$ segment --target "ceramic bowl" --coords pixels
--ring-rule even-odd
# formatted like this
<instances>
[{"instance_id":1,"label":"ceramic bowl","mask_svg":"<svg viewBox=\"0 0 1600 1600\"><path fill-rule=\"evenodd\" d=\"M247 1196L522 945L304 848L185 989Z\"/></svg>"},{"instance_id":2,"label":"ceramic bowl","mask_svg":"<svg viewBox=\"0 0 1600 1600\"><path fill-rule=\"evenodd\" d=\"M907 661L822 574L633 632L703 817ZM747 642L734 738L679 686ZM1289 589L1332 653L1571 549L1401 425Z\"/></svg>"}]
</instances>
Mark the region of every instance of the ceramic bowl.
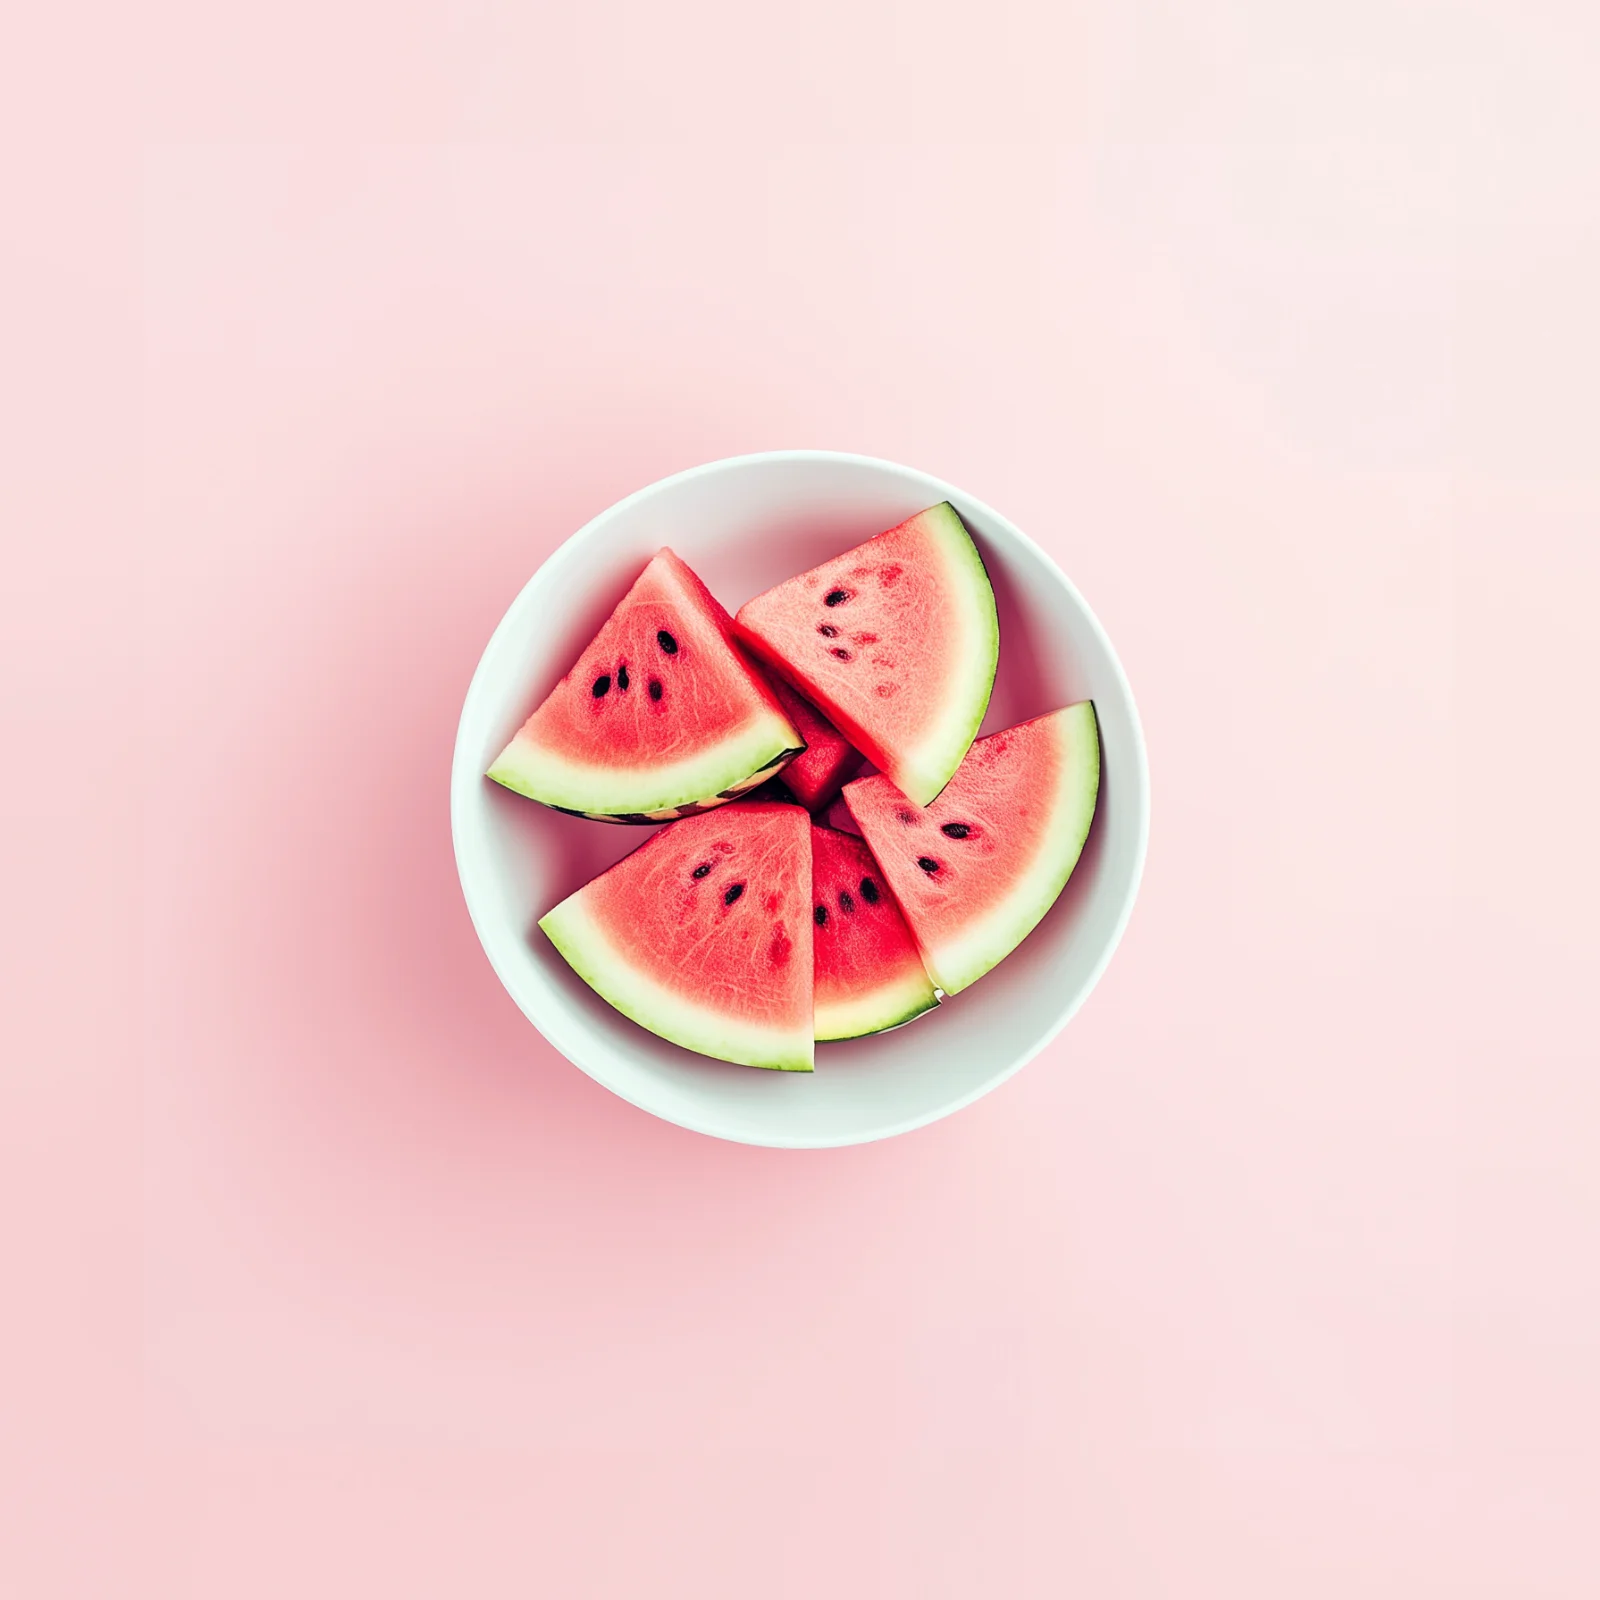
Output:
<instances>
[{"instance_id":1,"label":"ceramic bowl","mask_svg":"<svg viewBox=\"0 0 1600 1600\"><path fill-rule=\"evenodd\" d=\"M1002 1083L1055 1037L1090 993L1117 945L1138 891L1148 833L1148 772L1133 694L1108 638L1083 598L1049 556L1003 516L946 482L891 462L830 452L792 451L724 459L663 479L614 504L567 540L530 578L487 643L463 705L452 768L452 824L458 869L470 914L494 969L525 1015L564 1056L625 1100L673 1123L730 1140L773 1147L835 1146L889 1137L951 1114ZM1001 632L1000 662L985 733L1085 697L1095 700L1101 732L1103 768L1098 812L1081 861L1062 898L1018 950L973 986L901 1030L853 1041L819 1045L813 1075L767 1072L711 1061L656 1037L613 1010L573 973L535 925L543 912L642 842L646 830L567 817L508 792L482 776L493 757L564 672L656 549L668 544L697 571L731 612L751 596L946 498L956 506L981 551L995 589Z\"/></svg>"}]
</instances>

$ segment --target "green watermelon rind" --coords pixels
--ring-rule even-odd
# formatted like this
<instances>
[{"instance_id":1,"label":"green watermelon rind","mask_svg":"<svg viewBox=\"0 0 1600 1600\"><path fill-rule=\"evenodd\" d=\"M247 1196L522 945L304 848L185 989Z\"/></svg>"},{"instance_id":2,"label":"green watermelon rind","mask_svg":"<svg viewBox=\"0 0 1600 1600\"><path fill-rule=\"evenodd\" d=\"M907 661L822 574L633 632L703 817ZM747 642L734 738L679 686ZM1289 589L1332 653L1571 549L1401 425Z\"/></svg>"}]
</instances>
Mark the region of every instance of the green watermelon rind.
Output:
<instances>
[{"instance_id":1,"label":"green watermelon rind","mask_svg":"<svg viewBox=\"0 0 1600 1600\"><path fill-rule=\"evenodd\" d=\"M897 779L903 792L920 805L930 804L948 783L975 740L989 704L999 659L999 625L993 589L983 559L956 509L946 500L918 516L946 556L953 594L963 603L967 612L966 636L952 645L961 652L962 666L952 679L966 691L953 700L941 726L932 731L916 750L903 753Z\"/></svg>"},{"instance_id":2,"label":"green watermelon rind","mask_svg":"<svg viewBox=\"0 0 1600 1600\"><path fill-rule=\"evenodd\" d=\"M1065 708L1057 720L1058 736L1063 744L1064 769L1056 790L1044 844L1013 892L956 939L921 951L929 974L946 994L954 995L982 977L1020 945L1055 904L1077 866L1096 812L1102 766L1097 717L1091 700Z\"/></svg>"},{"instance_id":3,"label":"green watermelon rind","mask_svg":"<svg viewBox=\"0 0 1600 1600\"><path fill-rule=\"evenodd\" d=\"M818 1042L836 1042L882 1033L909 1023L939 1005L938 996L925 974L908 974L906 977L845 1001L815 1006L813 1031Z\"/></svg>"},{"instance_id":4,"label":"green watermelon rind","mask_svg":"<svg viewBox=\"0 0 1600 1600\"><path fill-rule=\"evenodd\" d=\"M652 1033L700 1054L742 1065L786 1072L813 1072L814 1048L810 1030L780 1030L740 1021L670 991L643 974L608 939L603 928L590 916L579 890L540 919L539 925L575 972L610 1005Z\"/></svg>"},{"instance_id":5,"label":"green watermelon rind","mask_svg":"<svg viewBox=\"0 0 1600 1600\"><path fill-rule=\"evenodd\" d=\"M804 746L787 720L775 708L754 718L746 727L688 759L669 764L653 763L632 768L568 761L549 748L518 733L498 756L486 776L505 787L552 808L604 821L655 822L691 814L734 798L778 772Z\"/></svg>"},{"instance_id":6,"label":"green watermelon rind","mask_svg":"<svg viewBox=\"0 0 1600 1600\"><path fill-rule=\"evenodd\" d=\"M748 797L764 783L777 777L800 751L791 749L784 751L776 761L754 774L740 785L704 799L650 812L603 813L558 806L551 807L566 814L612 825L651 825L679 820L716 809L735 800Z\"/></svg>"}]
</instances>

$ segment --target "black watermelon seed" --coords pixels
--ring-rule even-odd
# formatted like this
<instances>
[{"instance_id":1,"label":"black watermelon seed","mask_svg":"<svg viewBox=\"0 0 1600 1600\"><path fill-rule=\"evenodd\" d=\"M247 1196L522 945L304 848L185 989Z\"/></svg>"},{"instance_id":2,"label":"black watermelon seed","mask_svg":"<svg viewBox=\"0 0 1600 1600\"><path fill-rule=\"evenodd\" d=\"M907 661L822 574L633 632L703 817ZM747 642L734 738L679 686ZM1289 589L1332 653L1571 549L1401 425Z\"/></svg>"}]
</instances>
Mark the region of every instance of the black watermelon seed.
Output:
<instances>
[{"instance_id":1,"label":"black watermelon seed","mask_svg":"<svg viewBox=\"0 0 1600 1600\"><path fill-rule=\"evenodd\" d=\"M693 871L691 876L695 879L702 879L710 873L712 864L708 862L698 865Z\"/></svg>"},{"instance_id":2,"label":"black watermelon seed","mask_svg":"<svg viewBox=\"0 0 1600 1600\"><path fill-rule=\"evenodd\" d=\"M659 646L668 655L674 655L678 652L679 646L673 635L664 630L659 630L656 637Z\"/></svg>"},{"instance_id":3,"label":"black watermelon seed","mask_svg":"<svg viewBox=\"0 0 1600 1600\"><path fill-rule=\"evenodd\" d=\"M914 823L916 819L913 813L907 809L901 808L896 813L898 821L905 825L910 825Z\"/></svg>"},{"instance_id":4,"label":"black watermelon seed","mask_svg":"<svg viewBox=\"0 0 1600 1600\"><path fill-rule=\"evenodd\" d=\"M620 691L626 691L629 686L629 680L627 670L625 664L620 664L618 670L616 677L616 682L617 686Z\"/></svg>"},{"instance_id":5,"label":"black watermelon seed","mask_svg":"<svg viewBox=\"0 0 1600 1600\"><path fill-rule=\"evenodd\" d=\"M925 873L934 874L940 869L940 863L932 858L925 856L919 856L917 864Z\"/></svg>"},{"instance_id":6,"label":"black watermelon seed","mask_svg":"<svg viewBox=\"0 0 1600 1600\"><path fill-rule=\"evenodd\" d=\"M663 687L659 679L649 679L648 692L652 701L660 701L663 694Z\"/></svg>"},{"instance_id":7,"label":"black watermelon seed","mask_svg":"<svg viewBox=\"0 0 1600 1600\"><path fill-rule=\"evenodd\" d=\"M832 608L850 599L849 593L843 589L833 589L824 598L824 604Z\"/></svg>"},{"instance_id":8,"label":"black watermelon seed","mask_svg":"<svg viewBox=\"0 0 1600 1600\"><path fill-rule=\"evenodd\" d=\"M828 911L825 905L819 904L814 907L814 921L816 925L820 927L826 925L828 918Z\"/></svg>"},{"instance_id":9,"label":"black watermelon seed","mask_svg":"<svg viewBox=\"0 0 1600 1600\"><path fill-rule=\"evenodd\" d=\"M970 826L965 824L952 822L942 825L941 832L946 836L952 839L964 839L968 837L971 831Z\"/></svg>"},{"instance_id":10,"label":"black watermelon seed","mask_svg":"<svg viewBox=\"0 0 1600 1600\"><path fill-rule=\"evenodd\" d=\"M880 892L874 880L869 877L862 880L860 884L860 892L863 899L869 904L877 904L880 898Z\"/></svg>"},{"instance_id":11,"label":"black watermelon seed","mask_svg":"<svg viewBox=\"0 0 1600 1600\"><path fill-rule=\"evenodd\" d=\"M839 903L841 911L847 914L852 914L855 908L854 901L848 890L841 890L839 897Z\"/></svg>"},{"instance_id":12,"label":"black watermelon seed","mask_svg":"<svg viewBox=\"0 0 1600 1600\"><path fill-rule=\"evenodd\" d=\"M824 637L831 638L837 637L839 630L832 625L826 623L818 624L817 632Z\"/></svg>"},{"instance_id":13,"label":"black watermelon seed","mask_svg":"<svg viewBox=\"0 0 1600 1600\"><path fill-rule=\"evenodd\" d=\"M743 894L745 887L744 883L735 883L726 890L723 898L725 905L730 906L738 900Z\"/></svg>"},{"instance_id":14,"label":"black watermelon seed","mask_svg":"<svg viewBox=\"0 0 1600 1600\"><path fill-rule=\"evenodd\" d=\"M842 661L847 662L853 659L852 653L847 649L840 647L836 647L831 652L833 656Z\"/></svg>"},{"instance_id":15,"label":"black watermelon seed","mask_svg":"<svg viewBox=\"0 0 1600 1600\"><path fill-rule=\"evenodd\" d=\"M609 690L611 686L611 679L609 675L601 675L595 681L592 687L592 695L597 698L603 697Z\"/></svg>"}]
</instances>

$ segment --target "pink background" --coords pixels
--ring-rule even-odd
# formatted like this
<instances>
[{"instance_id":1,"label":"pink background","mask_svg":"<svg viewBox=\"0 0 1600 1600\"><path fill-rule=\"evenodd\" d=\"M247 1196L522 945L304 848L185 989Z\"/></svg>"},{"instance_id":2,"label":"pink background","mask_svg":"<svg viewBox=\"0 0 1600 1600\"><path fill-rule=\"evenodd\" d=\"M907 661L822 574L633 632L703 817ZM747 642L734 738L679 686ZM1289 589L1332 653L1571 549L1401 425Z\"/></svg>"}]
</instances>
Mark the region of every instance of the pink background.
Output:
<instances>
[{"instance_id":1,"label":"pink background","mask_svg":"<svg viewBox=\"0 0 1600 1600\"><path fill-rule=\"evenodd\" d=\"M0 1261L7 1285L0 1423L0 1591L23 1597L588 1596L1588 1597L1600 1591L1600 1217L1594 604L1600 572L1600 140L1594 7L1512 0L811 5L153 4L32 8L0 49L0 460L5 560ZM648 479L718 455L797 444L902 458L986 498L1052 549L1111 629L1141 700L1156 810L1144 897L1101 989L1056 1046L999 1093L950 1121L887 1145L801 1156L726 1146L650 1121L555 1057L497 987L462 910L447 841L446 774L456 711L483 639L531 568L582 520Z\"/></svg>"}]
</instances>

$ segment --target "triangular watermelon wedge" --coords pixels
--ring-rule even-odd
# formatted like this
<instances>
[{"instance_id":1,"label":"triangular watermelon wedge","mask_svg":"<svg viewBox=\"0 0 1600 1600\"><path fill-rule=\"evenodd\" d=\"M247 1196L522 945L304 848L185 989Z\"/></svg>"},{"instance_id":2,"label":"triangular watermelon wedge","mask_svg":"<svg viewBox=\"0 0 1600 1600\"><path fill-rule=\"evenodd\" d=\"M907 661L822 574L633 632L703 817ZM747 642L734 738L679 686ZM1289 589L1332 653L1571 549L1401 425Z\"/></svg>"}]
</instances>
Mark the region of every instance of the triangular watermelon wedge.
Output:
<instances>
[{"instance_id":1,"label":"triangular watermelon wedge","mask_svg":"<svg viewBox=\"0 0 1600 1600\"><path fill-rule=\"evenodd\" d=\"M987 708L998 659L998 623L993 591L979 553L954 508L945 502L747 602L734 619L738 635L759 658L816 704L846 738L919 805L931 801L949 780L971 745Z\"/></svg>"},{"instance_id":2,"label":"triangular watermelon wedge","mask_svg":"<svg viewBox=\"0 0 1600 1600\"><path fill-rule=\"evenodd\" d=\"M811 830L814 971L814 1031L818 1041L850 1039L895 1028L934 1008L938 1000L910 933L877 864L864 843L853 834L814 825Z\"/></svg>"},{"instance_id":3,"label":"triangular watermelon wedge","mask_svg":"<svg viewBox=\"0 0 1600 1600\"><path fill-rule=\"evenodd\" d=\"M813 1069L813 974L810 827L808 815L797 806L747 800L665 827L624 859L544 915L539 925L578 974L612 1005L648 1030L703 1055L757 1067L806 1072Z\"/></svg>"},{"instance_id":4,"label":"triangular watermelon wedge","mask_svg":"<svg viewBox=\"0 0 1600 1600\"><path fill-rule=\"evenodd\" d=\"M496 759L487 776L548 806L605 821L641 823L692 815L746 793L780 769L804 744L766 682L731 641L729 616L692 570L668 548L655 555L577 661Z\"/></svg>"},{"instance_id":5,"label":"triangular watermelon wedge","mask_svg":"<svg viewBox=\"0 0 1600 1600\"><path fill-rule=\"evenodd\" d=\"M1100 773L1098 726L1092 702L1084 701L978 740L944 791L926 808L915 805L884 776L874 775L848 784L842 794L913 932L929 975L948 994L957 993L988 972L1028 935L1056 901L1078 861L1096 810Z\"/></svg>"}]
</instances>

